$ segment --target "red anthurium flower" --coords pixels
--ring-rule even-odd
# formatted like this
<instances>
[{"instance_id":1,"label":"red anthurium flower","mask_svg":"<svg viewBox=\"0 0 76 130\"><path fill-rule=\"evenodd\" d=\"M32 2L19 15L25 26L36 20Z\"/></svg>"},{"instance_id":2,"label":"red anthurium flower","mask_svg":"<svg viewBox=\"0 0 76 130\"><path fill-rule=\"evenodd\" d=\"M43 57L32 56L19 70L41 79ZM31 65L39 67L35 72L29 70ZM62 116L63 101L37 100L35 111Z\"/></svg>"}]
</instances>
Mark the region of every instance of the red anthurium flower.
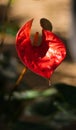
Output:
<instances>
[{"instance_id":1,"label":"red anthurium flower","mask_svg":"<svg viewBox=\"0 0 76 130\"><path fill-rule=\"evenodd\" d=\"M36 32L34 39L34 40L33 44L30 38L30 33L33 20L33 19L31 20L26 23L22 27L17 34L16 39L16 47L18 55L21 60L25 66L35 73L41 76L49 79L52 74L56 68L64 59L66 55L66 49L64 44L55 34L48 30L42 29L42 40L40 44L41 45L37 45L38 39L38 32Z\"/></svg>"}]
</instances>

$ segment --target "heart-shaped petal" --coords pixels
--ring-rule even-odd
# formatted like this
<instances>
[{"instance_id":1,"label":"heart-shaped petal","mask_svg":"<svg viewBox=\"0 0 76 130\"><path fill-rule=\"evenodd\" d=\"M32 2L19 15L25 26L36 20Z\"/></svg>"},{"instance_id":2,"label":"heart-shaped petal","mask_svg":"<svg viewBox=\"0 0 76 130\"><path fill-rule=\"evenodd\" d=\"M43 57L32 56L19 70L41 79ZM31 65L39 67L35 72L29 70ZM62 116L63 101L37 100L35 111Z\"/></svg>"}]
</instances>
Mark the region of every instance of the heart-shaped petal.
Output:
<instances>
[{"instance_id":1,"label":"heart-shaped petal","mask_svg":"<svg viewBox=\"0 0 76 130\"><path fill-rule=\"evenodd\" d=\"M46 30L43 29L42 32L42 41L40 45L38 46L36 46L32 45L32 42L30 38L30 32L33 20L33 19L24 24L23 26L19 31L16 37L16 47L18 55L21 60L25 66L26 66L32 71L37 74L41 76L49 79L52 74L56 68L64 59L66 55L66 49L64 44L55 34L50 31Z\"/></svg>"}]
</instances>

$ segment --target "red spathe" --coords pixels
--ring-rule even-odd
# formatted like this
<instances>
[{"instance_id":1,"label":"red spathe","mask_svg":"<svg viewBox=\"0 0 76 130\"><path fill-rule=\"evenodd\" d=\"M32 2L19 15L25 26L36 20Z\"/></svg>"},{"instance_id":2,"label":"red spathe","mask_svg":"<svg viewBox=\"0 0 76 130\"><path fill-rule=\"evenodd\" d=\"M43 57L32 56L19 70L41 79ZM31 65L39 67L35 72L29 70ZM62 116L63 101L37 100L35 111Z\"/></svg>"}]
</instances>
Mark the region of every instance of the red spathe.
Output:
<instances>
[{"instance_id":1,"label":"red spathe","mask_svg":"<svg viewBox=\"0 0 76 130\"><path fill-rule=\"evenodd\" d=\"M53 33L47 30L42 29L42 40L39 46L32 45L32 42L30 38L30 32L33 20L33 19L29 21L19 30L18 34L17 32L16 41L16 47L18 55L21 60L25 66L35 73L41 76L49 79L56 68L64 59L66 55L66 49L64 43Z\"/></svg>"}]
</instances>

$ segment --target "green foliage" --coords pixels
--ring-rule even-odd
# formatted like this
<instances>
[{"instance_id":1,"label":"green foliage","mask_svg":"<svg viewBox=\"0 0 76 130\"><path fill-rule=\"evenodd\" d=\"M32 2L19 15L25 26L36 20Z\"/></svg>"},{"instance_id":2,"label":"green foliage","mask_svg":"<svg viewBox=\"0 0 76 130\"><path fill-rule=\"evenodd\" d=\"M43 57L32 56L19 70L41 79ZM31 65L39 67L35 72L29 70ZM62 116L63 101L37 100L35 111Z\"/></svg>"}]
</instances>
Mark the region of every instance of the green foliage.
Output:
<instances>
[{"instance_id":1,"label":"green foliage","mask_svg":"<svg viewBox=\"0 0 76 130\"><path fill-rule=\"evenodd\" d=\"M57 94L57 90L54 88L50 88L48 89L47 89L41 92L42 91L32 90L28 90L21 92L14 92L12 95L12 99L21 100L26 100L31 99L29 100L41 97L46 97L50 96L55 95Z\"/></svg>"},{"instance_id":2,"label":"green foliage","mask_svg":"<svg viewBox=\"0 0 76 130\"><path fill-rule=\"evenodd\" d=\"M14 36L16 35L19 28L19 26L17 25L8 25L6 29L6 34Z\"/></svg>"}]
</instances>

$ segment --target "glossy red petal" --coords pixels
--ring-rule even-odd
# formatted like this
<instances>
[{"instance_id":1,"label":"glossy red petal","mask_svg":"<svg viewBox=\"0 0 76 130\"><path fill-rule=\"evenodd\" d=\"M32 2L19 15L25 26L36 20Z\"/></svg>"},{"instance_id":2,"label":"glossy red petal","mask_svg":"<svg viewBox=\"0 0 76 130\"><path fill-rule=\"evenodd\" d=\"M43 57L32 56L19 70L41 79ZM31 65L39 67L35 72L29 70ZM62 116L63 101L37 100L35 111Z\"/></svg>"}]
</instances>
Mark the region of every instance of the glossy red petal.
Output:
<instances>
[{"instance_id":1,"label":"glossy red petal","mask_svg":"<svg viewBox=\"0 0 76 130\"><path fill-rule=\"evenodd\" d=\"M41 76L46 78L50 78L50 77L56 68L64 59L66 55L66 49L64 43L53 33L49 31L45 30L42 31L42 41L40 45L41 46L32 46L30 38L30 30L32 25L32 21L34 20L31 20L25 24L20 30L17 35L16 40L16 46L18 54L18 55L23 63L32 71L37 74Z\"/></svg>"},{"instance_id":2,"label":"glossy red petal","mask_svg":"<svg viewBox=\"0 0 76 130\"><path fill-rule=\"evenodd\" d=\"M33 20L32 18L31 20L26 23L21 27L16 36L16 49L19 57L24 64L25 64L24 57L26 57L27 54L31 52L30 51L29 47L31 44L30 33ZM26 50L27 50L27 51L26 52Z\"/></svg>"}]
</instances>

